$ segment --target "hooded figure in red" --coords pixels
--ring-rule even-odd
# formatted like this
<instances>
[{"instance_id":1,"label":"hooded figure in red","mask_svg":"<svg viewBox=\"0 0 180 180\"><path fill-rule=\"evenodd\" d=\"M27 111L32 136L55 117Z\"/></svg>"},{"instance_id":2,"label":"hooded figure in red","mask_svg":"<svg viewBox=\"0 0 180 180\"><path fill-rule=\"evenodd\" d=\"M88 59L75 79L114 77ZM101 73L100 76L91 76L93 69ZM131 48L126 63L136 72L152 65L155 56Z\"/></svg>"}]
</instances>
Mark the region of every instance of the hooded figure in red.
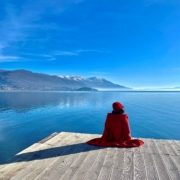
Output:
<instances>
[{"instance_id":1,"label":"hooded figure in red","mask_svg":"<svg viewBox=\"0 0 180 180\"><path fill-rule=\"evenodd\" d=\"M138 147L144 144L145 143L141 140L137 139L132 139L131 137L128 119L128 117L125 113L124 115L123 105L119 102L114 102L112 106L113 106L113 109L112 113L108 113L106 119L104 131L102 137L93 139L87 142L88 144L92 145L110 147L122 147L127 148L134 147Z\"/></svg>"}]
</instances>

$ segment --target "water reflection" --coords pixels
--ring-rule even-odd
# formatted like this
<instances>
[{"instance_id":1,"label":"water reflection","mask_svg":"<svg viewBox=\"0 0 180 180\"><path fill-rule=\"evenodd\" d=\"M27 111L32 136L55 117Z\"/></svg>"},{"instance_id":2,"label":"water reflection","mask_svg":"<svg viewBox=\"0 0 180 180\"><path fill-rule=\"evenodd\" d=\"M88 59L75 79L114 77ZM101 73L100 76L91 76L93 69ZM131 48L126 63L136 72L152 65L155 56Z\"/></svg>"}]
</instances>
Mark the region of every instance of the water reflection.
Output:
<instances>
[{"instance_id":1,"label":"water reflection","mask_svg":"<svg viewBox=\"0 0 180 180\"><path fill-rule=\"evenodd\" d=\"M0 93L0 111L13 110L17 111L18 112L24 112L32 109L33 108L43 107L48 106L57 106L61 109L65 108L82 107L86 107L89 105L93 104L93 106L96 106L101 105L102 100L106 101L107 97L102 94L97 95L98 92L86 92L82 93L62 92L33 92L15 92L13 93Z\"/></svg>"}]
</instances>

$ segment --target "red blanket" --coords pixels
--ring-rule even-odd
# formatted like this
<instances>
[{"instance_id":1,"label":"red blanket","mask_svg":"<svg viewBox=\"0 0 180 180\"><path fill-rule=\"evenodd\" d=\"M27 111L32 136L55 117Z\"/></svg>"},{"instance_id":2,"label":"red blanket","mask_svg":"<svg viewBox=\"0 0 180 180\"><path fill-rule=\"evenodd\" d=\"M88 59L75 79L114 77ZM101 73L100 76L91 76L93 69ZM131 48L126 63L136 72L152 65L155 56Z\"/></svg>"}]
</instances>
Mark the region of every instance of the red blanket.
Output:
<instances>
[{"instance_id":1,"label":"red blanket","mask_svg":"<svg viewBox=\"0 0 180 180\"><path fill-rule=\"evenodd\" d=\"M105 125L104 131L102 137L93 139L87 142L88 144L92 145L110 147L126 147L124 148L137 147L142 145L145 143L141 140L137 139L132 139L130 134L130 130L128 120L128 116L125 114L116 114L108 113L106 120Z\"/></svg>"}]
</instances>

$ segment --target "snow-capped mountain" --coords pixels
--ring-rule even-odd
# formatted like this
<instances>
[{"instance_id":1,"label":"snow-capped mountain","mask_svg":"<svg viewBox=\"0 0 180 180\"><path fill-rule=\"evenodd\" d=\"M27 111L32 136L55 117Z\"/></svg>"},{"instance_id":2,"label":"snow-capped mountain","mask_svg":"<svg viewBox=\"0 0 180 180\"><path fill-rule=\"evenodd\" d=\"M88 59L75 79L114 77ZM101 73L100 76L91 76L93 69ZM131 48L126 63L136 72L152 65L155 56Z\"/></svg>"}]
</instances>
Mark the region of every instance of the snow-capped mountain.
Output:
<instances>
[{"instance_id":1,"label":"snow-capped mountain","mask_svg":"<svg viewBox=\"0 0 180 180\"><path fill-rule=\"evenodd\" d=\"M62 76L50 75L39 73L35 73L30 71L24 70L16 70L12 71L6 70L0 70L0 90L31 90L35 91L37 90L44 91L48 91L75 90L80 88L84 88L109 89L114 89L125 90L130 88L116 84L113 83L105 79L96 77L85 78L80 76Z\"/></svg>"},{"instance_id":2,"label":"snow-capped mountain","mask_svg":"<svg viewBox=\"0 0 180 180\"><path fill-rule=\"evenodd\" d=\"M58 76L58 77L70 80L80 81L86 79L81 76L60 76L62 75Z\"/></svg>"}]
</instances>

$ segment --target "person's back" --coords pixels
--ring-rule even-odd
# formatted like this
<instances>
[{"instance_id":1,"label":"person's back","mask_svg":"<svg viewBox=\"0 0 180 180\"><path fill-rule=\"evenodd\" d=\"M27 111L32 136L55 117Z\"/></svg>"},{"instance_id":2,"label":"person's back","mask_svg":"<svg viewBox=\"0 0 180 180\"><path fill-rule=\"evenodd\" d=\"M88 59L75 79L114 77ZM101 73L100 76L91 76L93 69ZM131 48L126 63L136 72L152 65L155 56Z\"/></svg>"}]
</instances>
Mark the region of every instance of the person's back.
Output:
<instances>
[{"instance_id":1,"label":"person's back","mask_svg":"<svg viewBox=\"0 0 180 180\"><path fill-rule=\"evenodd\" d=\"M144 144L144 142L140 140L136 139L131 139L130 130L128 121L128 117L124 112L122 103L116 102L114 103L113 104L113 109L112 113L108 113L107 116L106 120L103 134L101 138L96 138L89 141L87 143L92 145L101 146L107 146L126 147L137 147L143 144Z\"/></svg>"},{"instance_id":2,"label":"person's back","mask_svg":"<svg viewBox=\"0 0 180 180\"><path fill-rule=\"evenodd\" d=\"M118 114L108 113L106 121L105 128L102 138L107 140L108 141L120 141L127 140L131 139L130 135L130 131L128 123L128 118L126 114Z\"/></svg>"}]
</instances>

